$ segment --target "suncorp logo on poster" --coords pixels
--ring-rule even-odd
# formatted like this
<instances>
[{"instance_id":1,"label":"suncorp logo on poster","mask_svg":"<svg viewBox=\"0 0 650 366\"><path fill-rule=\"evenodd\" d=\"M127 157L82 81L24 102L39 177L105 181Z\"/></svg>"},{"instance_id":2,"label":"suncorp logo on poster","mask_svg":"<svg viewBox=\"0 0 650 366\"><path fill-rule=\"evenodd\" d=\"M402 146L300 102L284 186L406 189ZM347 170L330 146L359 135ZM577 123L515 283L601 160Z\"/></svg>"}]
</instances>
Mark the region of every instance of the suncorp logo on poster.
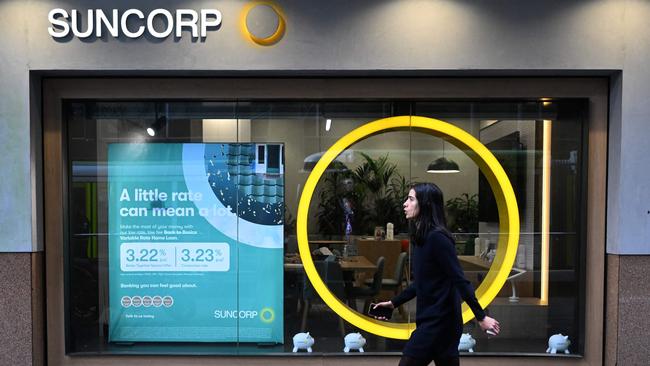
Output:
<instances>
[{"instance_id":1,"label":"suncorp logo on poster","mask_svg":"<svg viewBox=\"0 0 650 366\"><path fill-rule=\"evenodd\" d=\"M273 309L268 307L264 307L261 311L251 310L218 310L220 309L214 310L214 319L253 319L259 316L261 321L265 323L270 323L274 321L275 315Z\"/></svg>"},{"instance_id":2,"label":"suncorp logo on poster","mask_svg":"<svg viewBox=\"0 0 650 366\"><path fill-rule=\"evenodd\" d=\"M219 319L252 319L258 316L258 311L254 310L214 310L214 318Z\"/></svg>"}]
</instances>

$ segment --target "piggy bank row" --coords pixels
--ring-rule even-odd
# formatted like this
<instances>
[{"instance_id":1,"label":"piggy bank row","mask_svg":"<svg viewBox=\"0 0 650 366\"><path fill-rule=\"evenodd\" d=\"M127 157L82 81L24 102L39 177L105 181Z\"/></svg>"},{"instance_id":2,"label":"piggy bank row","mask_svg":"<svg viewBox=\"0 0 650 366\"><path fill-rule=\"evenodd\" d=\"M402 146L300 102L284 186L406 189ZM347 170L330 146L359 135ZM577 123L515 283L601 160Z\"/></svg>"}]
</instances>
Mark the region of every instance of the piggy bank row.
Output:
<instances>
[{"instance_id":1,"label":"piggy bank row","mask_svg":"<svg viewBox=\"0 0 650 366\"><path fill-rule=\"evenodd\" d=\"M547 351L545 352L554 354L558 352L570 353L568 349L571 343L567 336L560 334L555 334L549 338ZM344 338L344 342L345 346L343 351L347 353L354 349L360 352L364 352L363 348L366 343L366 339L359 333L349 333ZM312 353L312 347L315 341L308 331L305 333L297 333L293 338L293 352L297 352L302 349ZM468 333L464 333L461 337L458 348L459 351L474 352L474 347L477 341Z\"/></svg>"},{"instance_id":2,"label":"piggy bank row","mask_svg":"<svg viewBox=\"0 0 650 366\"><path fill-rule=\"evenodd\" d=\"M347 353L353 350L357 350L360 352L364 352L363 346L366 344L366 339L359 333L348 333L344 338L344 342L345 346L343 351ZM297 351L303 349L308 352L312 352L312 347L315 342L314 338L311 336L309 332L304 333L297 333L293 338L293 352L299 352Z\"/></svg>"},{"instance_id":3,"label":"piggy bank row","mask_svg":"<svg viewBox=\"0 0 650 366\"><path fill-rule=\"evenodd\" d=\"M564 352L565 354L569 354L569 347L571 343L567 336L560 334L555 334L549 338L548 347L545 353L550 353L555 354L559 352ZM473 348L476 344L476 340L468 333L463 333L459 343L458 350L461 351L474 352Z\"/></svg>"}]
</instances>

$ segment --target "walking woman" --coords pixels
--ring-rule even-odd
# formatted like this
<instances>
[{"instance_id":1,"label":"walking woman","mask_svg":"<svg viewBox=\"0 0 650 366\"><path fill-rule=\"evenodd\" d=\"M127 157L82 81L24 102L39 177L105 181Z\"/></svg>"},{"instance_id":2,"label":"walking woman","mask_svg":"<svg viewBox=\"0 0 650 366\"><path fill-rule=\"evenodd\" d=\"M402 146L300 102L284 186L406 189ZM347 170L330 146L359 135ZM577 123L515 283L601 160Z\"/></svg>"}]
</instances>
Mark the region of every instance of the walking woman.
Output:
<instances>
[{"instance_id":1,"label":"walking woman","mask_svg":"<svg viewBox=\"0 0 650 366\"><path fill-rule=\"evenodd\" d=\"M442 191L433 183L419 183L412 187L403 205L405 214L409 224L412 246L412 260L413 281L410 286L389 301L381 302L375 306L394 308L401 305L417 296L416 319L416 328L404 348L399 366L424 366L434 361L436 366L459 365L458 347L462 331L461 298L467 303L476 317L481 328L494 334L499 333L499 322L486 315L475 297L471 284L465 277L456 255L454 241L446 226Z\"/></svg>"}]
</instances>

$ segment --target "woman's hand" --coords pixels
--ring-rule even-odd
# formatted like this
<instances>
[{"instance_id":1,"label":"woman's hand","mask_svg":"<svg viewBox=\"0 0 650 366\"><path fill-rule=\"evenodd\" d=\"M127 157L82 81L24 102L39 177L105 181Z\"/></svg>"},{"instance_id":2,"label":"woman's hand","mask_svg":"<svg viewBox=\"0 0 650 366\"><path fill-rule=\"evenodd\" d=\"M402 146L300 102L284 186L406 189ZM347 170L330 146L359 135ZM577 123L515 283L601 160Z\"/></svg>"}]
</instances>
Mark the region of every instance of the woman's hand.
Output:
<instances>
[{"instance_id":1,"label":"woman's hand","mask_svg":"<svg viewBox=\"0 0 650 366\"><path fill-rule=\"evenodd\" d=\"M379 307L385 307L390 309L394 309L394 304L390 301L383 301L385 302L381 302L374 304L373 309L375 309ZM389 320L385 317L379 316L374 316L375 319L382 320Z\"/></svg>"},{"instance_id":2,"label":"woman's hand","mask_svg":"<svg viewBox=\"0 0 650 366\"><path fill-rule=\"evenodd\" d=\"M488 316L485 316L483 320L478 322L480 326L483 331L490 331L495 334L493 335L498 335L500 330L499 323L497 320Z\"/></svg>"}]
</instances>

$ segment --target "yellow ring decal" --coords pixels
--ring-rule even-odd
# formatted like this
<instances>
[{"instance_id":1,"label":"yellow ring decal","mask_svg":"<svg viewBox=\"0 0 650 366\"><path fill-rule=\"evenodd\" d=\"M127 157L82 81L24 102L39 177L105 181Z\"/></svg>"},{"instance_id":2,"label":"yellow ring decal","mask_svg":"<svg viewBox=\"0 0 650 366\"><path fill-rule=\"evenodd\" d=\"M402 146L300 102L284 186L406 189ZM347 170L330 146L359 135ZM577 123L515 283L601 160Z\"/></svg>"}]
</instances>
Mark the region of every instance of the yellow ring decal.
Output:
<instances>
[{"instance_id":1,"label":"yellow ring decal","mask_svg":"<svg viewBox=\"0 0 650 366\"><path fill-rule=\"evenodd\" d=\"M283 13L277 4L269 1L254 1L244 6L240 22L241 23L242 31L256 44L264 46L269 46L278 42L284 35L286 28L286 24ZM278 26L276 29L275 33L268 37L263 38L253 35L247 27L246 20L250 11L258 5L266 5L272 8L278 18Z\"/></svg>"},{"instance_id":2,"label":"yellow ring decal","mask_svg":"<svg viewBox=\"0 0 650 366\"><path fill-rule=\"evenodd\" d=\"M260 312L260 318L262 322L266 323L270 323L274 321L275 316L274 311L270 308L266 307L268 308L263 308ZM264 316L266 315L264 314L268 314L268 318Z\"/></svg>"},{"instance_id":3,"label":"yellow ring decal","mask_svg":"<svg viewBox=\"0 0 650 366\"><path fill-rule=\"evenodd\" d=\"M443 138L463 151L476 163L488 181L497 201L499 217L499 237L496 255L488 273L476 292L479 303L484 308L491 303L505 283L515 259L519 236L519 214L515 195L511 184L504 170L492 153L479 141L464 130L441 120L416 116L397 116L378 120L361 126L342 137L327 150L316 165L307 179L299 203L297 217L297 237L300 255L306 273L314 288L329 307L344 319L356 327L380 336L397 339L408 339L415 327L415 323L393 323L376 320L357 312L349 307L330 291L317 272L309 249L307 226L309 206L318 181L331 162L341 153L356 142L377 134L390 131L410 129ZM464 302L462 306L463 322L470 320L475 316Z\"/></svg>"}]
</instances>

